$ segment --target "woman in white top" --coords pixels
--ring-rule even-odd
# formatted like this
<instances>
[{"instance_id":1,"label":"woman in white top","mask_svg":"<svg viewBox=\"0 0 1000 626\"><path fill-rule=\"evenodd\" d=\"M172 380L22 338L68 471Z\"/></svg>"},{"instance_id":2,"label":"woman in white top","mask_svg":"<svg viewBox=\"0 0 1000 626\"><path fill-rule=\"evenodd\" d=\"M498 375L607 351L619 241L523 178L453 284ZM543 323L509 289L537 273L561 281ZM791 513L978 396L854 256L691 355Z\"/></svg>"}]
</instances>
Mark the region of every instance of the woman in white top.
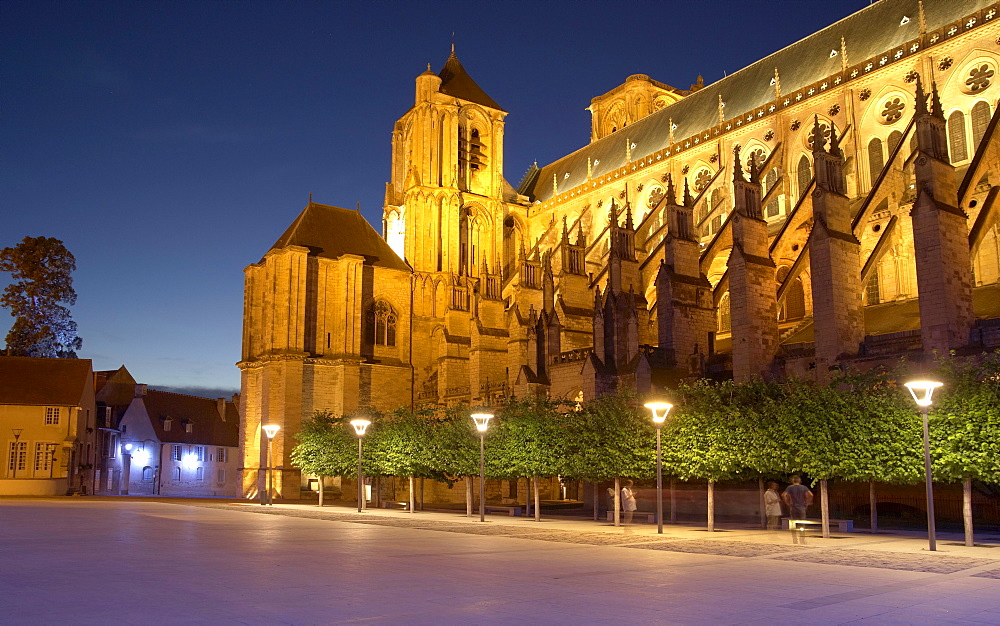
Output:
<instances>
[{"instance_id":1,"label":"woman in white top","mask_svg":"<svg viewBox=\"0 0 1000 626\"><path fill-rule=\"evenodd\" d=\"M630 479L622 490L622 505L624 512L624 524L627 530L631 524L634 512L637 508L636 500L634 495L633 486L634 482Z\"/></svg>"},{"instance_id":2,"label":"woman in white top","mask_svg":"<svg viewBox=\"0 0 1000 626\"><path fill-rule=\"evenodd\" d=\"M775 482L768 482L768 490L764 493L765 510L767 521L767 529L772 530L777 530L779 526L779 521L782 514L781 503L781 499L778 490L778 484Z\"/></svg>"}]
</instances>

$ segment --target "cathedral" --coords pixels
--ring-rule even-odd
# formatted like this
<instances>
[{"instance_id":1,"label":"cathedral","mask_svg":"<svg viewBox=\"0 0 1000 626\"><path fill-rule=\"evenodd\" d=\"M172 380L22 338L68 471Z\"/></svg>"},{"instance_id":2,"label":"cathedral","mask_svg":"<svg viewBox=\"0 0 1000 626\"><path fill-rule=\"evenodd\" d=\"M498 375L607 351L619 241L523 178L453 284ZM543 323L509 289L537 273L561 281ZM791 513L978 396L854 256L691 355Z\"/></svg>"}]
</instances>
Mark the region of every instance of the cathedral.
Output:
<instances>
[{"instance_id":1,"label":"cathedral","mask_svg":"<svg viewBox=\"0 0 1000 626\"><path fill-rule=\"evenodd\" d=\"M504 175L504 109L476 83L452 50L442 69L416 75L413 106L392 127L392 154L380 233L356 211L311 201L259 261L246 267L242 352L242 414L243 492L256 494L265 462L261 424L282 426L271 447L278 491L295 499L307 481L288 461L300 423L318 409L346 415L360 408L495 403L503 396L537 394L583 401L625 388L641 394L689 379L806 378L828 383L840 370L1000 346L1000 249L996 202L1000 187L997 68L1000 63L1000 5L984 0L882 0L716 82L678 89L638 73L590 102L591 143L543 167L532 166L515 186Z\"/></svg>"}]
</instances>

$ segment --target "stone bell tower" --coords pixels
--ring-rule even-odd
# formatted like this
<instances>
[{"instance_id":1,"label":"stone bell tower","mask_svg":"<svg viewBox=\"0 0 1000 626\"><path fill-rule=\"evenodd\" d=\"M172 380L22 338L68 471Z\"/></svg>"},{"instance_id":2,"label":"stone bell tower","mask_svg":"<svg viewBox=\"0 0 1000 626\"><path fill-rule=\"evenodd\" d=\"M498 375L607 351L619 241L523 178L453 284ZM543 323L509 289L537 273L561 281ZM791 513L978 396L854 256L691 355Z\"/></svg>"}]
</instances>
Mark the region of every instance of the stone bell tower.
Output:
<instances>
[{"instance_id":1,"label":"stone bell tower","mask_svg":"<svg viewBox=\"0 0 1000 626\"><path fill-rule=\"evenodd\" d=\"M478 275L483 263L492 268L501 255L504 210L503 141L505 111L476 84L456 57L454 47L442 70L436 74L429 69L416 78L414 105L396 122L392 135L392 158L391 181L387 184L384 211L384 229L387 242L418 272L443 272L466 276Z\"/></svg>"}]
</instances>

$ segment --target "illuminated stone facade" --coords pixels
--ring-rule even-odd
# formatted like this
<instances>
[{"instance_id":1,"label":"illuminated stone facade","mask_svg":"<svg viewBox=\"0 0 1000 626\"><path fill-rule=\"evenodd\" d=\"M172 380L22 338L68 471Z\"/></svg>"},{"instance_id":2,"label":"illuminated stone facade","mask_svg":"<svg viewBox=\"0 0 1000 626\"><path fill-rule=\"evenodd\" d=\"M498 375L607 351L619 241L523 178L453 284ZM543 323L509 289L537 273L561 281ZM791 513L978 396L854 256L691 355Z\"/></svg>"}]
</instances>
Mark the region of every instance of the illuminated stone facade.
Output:
<instances>
[{"instance_id":1,"label":"illuminated stone facade","mask_svg":"<svg viewBox=\"0 0 1000 626\"><path fill-rule=\"evenodd\" d=\"M473 81L453 53L440 73L424 72L416 78L414 106L395 124L381 238L355 211L311 203L260 262L247 267L242 362L244 492L253 496L260 459L260 424L282 425L274 446L283 495L295 498L302 480L287 462L298 425L318 408L345 414L365 405L384 409L421 404L488 404L505 394L588 398L626 388L642 392L692 376L735 378L801 376L825 381L847 362L861 368L906 354L996 345L1000 307L996 196L1000 186L1000 140L996 117L1000 39L997 5L978 0L883 0L715 83L679 90L639 75L592 101L592 143L542 168L532 167L516 189L503 177L504 110Z\"/></svg>"}]
</instances>

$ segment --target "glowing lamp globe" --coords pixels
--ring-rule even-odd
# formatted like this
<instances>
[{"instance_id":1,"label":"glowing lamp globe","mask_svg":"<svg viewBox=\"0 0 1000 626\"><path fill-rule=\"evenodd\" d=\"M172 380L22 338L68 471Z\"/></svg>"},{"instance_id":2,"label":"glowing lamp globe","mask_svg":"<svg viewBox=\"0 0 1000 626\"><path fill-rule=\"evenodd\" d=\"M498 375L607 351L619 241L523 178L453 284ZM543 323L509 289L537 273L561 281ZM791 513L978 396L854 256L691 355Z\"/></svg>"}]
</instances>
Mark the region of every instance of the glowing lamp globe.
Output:
<instances>
[{"instance_id":1,"label":"glowing lamp globe","mask_svg":"<svg viewBox=\"0 0 1000 626\"><path fill-rule=\"evenodd\" d=\"M471 416L475 423L476 427L479 432L486 432L488 425L490 419L494 417L492 414L484 413L477 413L471 415Z\"/></svg>"},{"instance_id":2,"label":"glowing lamp globe","mask_svg":"<svg viewBox=\"0 0 1000 626\"><path fill-rule=\"evenodd\" d=\"M653 422L658 425L664 423L669 412L672 409L673 405L664 401L652 400L643 405L644 407L651 410Z\"/></svg>"},{"instance_id":3,"label":"glowing lamp globe","mask_svg":"<svg viewBox=\"0 0 1000 626\"><path fill-rule=\"evenodd\" d=\"M273 439L276 434L280 428L280 425L271 424L267 424L262 427L266 435L269 439Z\"/></svg>"},{"instance_id":4,"label":"glowing lamp globe","mask_svg":"<svg viewBox=\"0 0 1000 626\"><path fill-rule=\"evenodd\" d=\"M353 427L356 433L359 437L363 436L371 423L369 420L363 419L355 419L350 421L351 426Z\"/></svg>"},{"instance_id":5,"label":"glowing lamp globe","mask_svg":"<svg viewBox=\"0 0 1000 626\"><path fill-rule=\"evenodd\" d=\"M911 381L904 384L909 390L917 405L922 407L931 406L933 391L944 384L940 382L923 380L924 381Z\"/></svg>"}]
</instances>

